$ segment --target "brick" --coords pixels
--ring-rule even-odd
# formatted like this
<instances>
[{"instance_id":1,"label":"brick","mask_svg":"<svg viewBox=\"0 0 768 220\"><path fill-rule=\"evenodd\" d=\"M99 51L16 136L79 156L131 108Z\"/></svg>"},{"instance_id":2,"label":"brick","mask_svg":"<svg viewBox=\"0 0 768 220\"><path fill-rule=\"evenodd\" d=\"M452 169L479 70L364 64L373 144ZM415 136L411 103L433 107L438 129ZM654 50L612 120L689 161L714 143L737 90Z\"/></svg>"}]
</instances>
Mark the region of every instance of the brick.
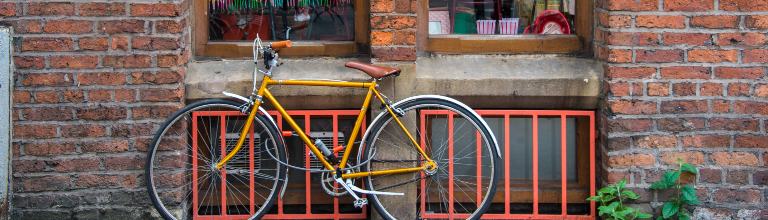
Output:
<instances>
[{"instance_id":1,"label":"brick","mask_svg":"<svg viewBox=\"0 0 768 220\"><path fill-rule=\"evenodd\" d=\"M707 101L701 100L679 100L677 101L662 101L661 104L661 110L660 108L661 113L676 114L704 113L708 111Z\"/></svg>"},{"instance_id":2,"label":"brick","mask_svg":"<svg viewBox=\"0 0 768 220\"><path fill-rule=\"evenodd\" d=\"M79 11L81 16L120 16L125 14L125 3L84 3L79 5Z\"/></svg>"},{"instance_id":3,"label":"brick","mask_svg":"<svg viewBox=\"0 0 768 220\"><path fill-rule=\"evenodd\" d=\"M714 0L664 0L664 10L669 11L708 11L714 9Z\"/></svg>"},{"instance_id":4,"label":"brick","mask_svg":"<svg viewBox=\"0 0 768 220\"><path fill-rule=\"evenodd\" d=\"M734 111L735 113L744 114L753 114L768 115L768 103L757 102L751 101L735 101L734 106Z\"/></svg>"},{"instance_id":5,"label":"brick","mask_svg":"<svg viewBox=\"0 0 768 220\"><path fill-rule=\"evenodd\" d=\"M755 90L755 96L760 97L764 97L762 98L768 97L768 85L766 84L759 84L761 85L756 85Z\"/></svg>"},{"instance_id":6,"label":"brick","mask_svg":"<svg viewBox=\"0 0 768 220\"><path fill-rule=\"evenodd\" d=\"M720 0L719 7L721 10L730 11L768 11L768 2L763 1L745 0Z\"/></svg>"},{"instance_id":7,"label":"brick","mask_svg":"<svg viewBox=\"0 0 768 220\"><path fill-rule=\"evenodd\" d=\"M43 29L43 24L39 21L41 20L20 20L15 22L14 29L15 27L14 32L17 33L24 33L28 34L33 33L42 33Z\"/></svg>"},{"instance_id":8,"label":"brick","mask_svg":"<svg viewBox=\"0 0 768 220\"><path fill-rule=\"evenodd\" d=\"M675 136L655 135L649 135L647 136L643 136L633 137L634 141L635 147L646 148L672 148L676 147L677 143Z\"/></svg>"},{"instance_id":9,"label":"brick","mask_svg":"<svg viewBox=\"0 0 768 220\"><path fill-rule=\"evenodd\" d=\"M32 96L30 92L26 91L21 91L15 90L17 91L13 91L12 95L13 99L12 100L13 103L28 103L32 102Z\"/></svg>"},{"instance_id":10,"label":"brick","mask_svg":"<svg viewBox=\"0 0 768 220\"><path fill-rule=\"evenodd\" d=\"M722 181L722 171L718 169L705 168L701 168L700 170L699 168L699 182L706 183L721 183Z\"/></svg>"},{"instance_id":11,"label":"brick","mask_svg":"<svg viewBox=\"0 0 768 220\"><path fill-rule=\"evenodd\" d=\"M171 34L182 33L185 27L186 27L185 20L178 21L172 20L162 20L154 22L156 32L159 33L169 33Z\"/></svg>"},{"instance_id":12,"label":"brick","mask_svg":"<svg viewBox=\"0 0 768 220\"><path fill-rule=\"evenodd\" d=\"M103 51L106 51L109 47L109 43L108 38L104 37L87 37L85 38L81 38L78 40L79 44L79 48L82 50Z\"/></svg>"},{"instance_id":13,"label":"brick","mask_svg":"<svg viewBox=\"0 0 768 220\"><path fill-rule=\"evenodd\" d=\"M716 113L727 113L731 111L730 106L730 102L726 100L713 100L712 102L713 104L712 111Z\"/></svg>"},{"instance_id":14,"label":"brick","mask_svg":"<svg viewBox=\"0 0 768 220\"><path fill-rule=\"evenodd\" d=\"M119 90L115 90L115 101L122 102L132 102L136 100L135 90L129 89L117 89Z\"/></svg>"},{"instance_id":15,"label":"brick","mask_svg":"<svg viewBox=\"0 0 768 220\"><path fill-rule=\"evenodd\" d=\"M708 120L710 129L717 130L743 131L759 131L759 120L751 118L712 118Z\"/></svg>"},{"instance_id":16,"label":"brick","mask_svg":"<svg viewBox=\"0 0 768 220\"><path fill-rule=\"evenodd\" d=\"M645 119L618 119L609 121L609 128L610 132L638 132L649 131L652 127L653 124L651 120Z\"/></svg>"},{"instance_id":17,"label":"brick","mask_svg":"<svg viewBox=\"0 0 768 220\"><path fill-rule=\"evenodd\" d=\"M371 31L371 45L375 46L379 46L392 45L393 40L394 36L393 32L385 31Z\"/></svg>"},{"instance_id":18,"label":"brick","mask_svg":"<svg viewBox=\"0 0 768 220\"><path fill-rule=\"evenodd\" d=\"M648 79L653 77L656 72L656 68L646 67L619 67L609 66L606 70L606 76L610 78L623 78L644 79Z\"/></svg>"},{"instance_id":19,"label":"brick","mask_svg":"<svg viewBox=\"0 0 768 220\"><path fill-rule=\"evenodd\" d=\"M649 167L655 165L655 159L653 155L647 154L630 154L628 155L624 155L608 156L608 166L612 168L635 167Z\"/></svg>"},{"instance_id":20,"label":"brick","mask_svg":"<svg viewBox=\"0 0 768 220\"><path fill-rule=\"evenodd\" d=\"M74 43L71 38L46 38L48 37L38 38L26 37L22 39L21 51L72 51Z\"/></svg>"},{"instance_id":21,"label":"brick","mask_svg":"<svg viewBox=\"0 0 768 220\"><path fill-rule=\"evenodd\" d=\"M107 130L105 126L93 124L79 124L77 125L64 125L60 127L62 137L101 137L106 136Z\"/></svg>"},{"instance_id":22,"label":"brick","mask_svg":"<svg viewBox=\"0 0 768 220\"><path fill-rule=\"evenodd\" d=\"M123 20L100 21L98 25L99 30L103 33L111 34L124 33L145 33L145 21L141 20L131 19L125 19Z\"/></svg>"},{"instance_id":23,"label":"brick","mask_svg":"<svg viewBox=\"0 0 768 220\"><path fill-rule=\"evenodd\" d=\"M616 114L653 114L657 113L656 103L654 102L641 101L625 100L616 100L614 101L608 101L608 105L611 111Z\"/></svg>"},{"instance_id":24,"label":"brick","mask_svg":"<svg viewBox=\"0 0 768 220\"><path fill-rule=\"evenodd\" d=\"M624 82L616 82L614 83L606 83L608 91L611 96L621 97L622 96L628 96L632 93L630 93L630 86L629 88L630 83Z\"/></svg>"},{"instance_id":25,"label":"brick","mask_svg":"<svg viewBox=\"0 0 768 220\"><path fill-rule=\"evenodd\" d=\"M750 135L736 135L734 147L747 148L768 148L768 136ZM757 119L753 119L747 126L754 126L756 130L758 125Z\"/></svg>"},{"instance_id":26,"label":"brick","mask_svg":"<svg viewBox=\"0 0 768 220\"><path fill-rule=\"evenodd\" d=\"M140 156L119 156L117 157L112 157L104 158L104 162L106 170L141 170L145 163L145 158Z\"/></svg>"},{"instance_id":27,"label":"brick","mask_svg":"<svg viewBox=\"0 0 768 220\"><path fill-rule=\"evenodd\" d=\"M757 33L749 32L747 33L722 33L718 35L718 45L727 46L761 46L765 45L768 41L768 39L764 33Z\"/></svg>"},{"instance_id":28,"label":"brick","mask_svg":"<svg viewBox=\"0 0 768 220\"><path fill-rule=\"evenodd\" d=\"M609 28L613 28L630 27L631 25L632 17L627 15L613 15L606 13L600 13L599 22L604 26Z\"/></svg>"},{"instance_id":29,"label":"brick","mask_svg":"<svg viewBox=\"0 0 768 220\"><path fill-rule=\"evenodd\" d=\"M132 48L142 50L153 50L151 51L160 50L174 50L179 48L178 39L173 38L159 37L154 37L136 36L138 37L133 37L132 42Z\"/></svg>"},{"instance_id":30,"label":"brick","mask_svg":"<svg viewBox=\"0 0 768 220\"><path fill-rule=\"evenodd\" d=\"M702 96L722 96L723 94L723 85L718 83L702 83L700 87L700 93L698 93Z\"/></svg>"},{"instance_id":31,"label":"brick","mask_svg":"<svg viewBox=\"0 0 768 220\"><path fill-rule=\"evenodd\" d=\"M768 29L768 15L750 15L746 17L745 22L746 27L750 29Z\"/></svg>"},{"instance_id":32,"label":"brick","mask_svg":"<svg viewBox=\"0 0 768 220\"><path fill-rule=\"evenodd\" d=\"M91 21L81 20L54 20L56 19L47 21L43 29L47 33L60 33L77 34L81 34L88 33L93 31L93 24Z\"/></svg>"},{"instance_id":33,"label":"brick","mask_svg":"<svg viewBox=\"0 0 768 220\"><path fill-rule=\"evenodd\" d=\"M31 125L20 125L16 123L13 126L13 136L16 138L50 138L57 137L57 126L53 125L41 125L37 124Z\"/></svg>"},{"instance_id":34,"label":"brick","mask_svg":"<svg viewBox=\"0 0 768 220\"><path fill-rule=\"evenodd\" d=\"M715 75L717 78L730 79L755 79L762 78L765 74L765 70L760 67L716 67L715 70Z\"/></svg>"},{"instance_id":35,"label":"brick","mask_svg":"<svg viewBox=\"0 0 768 220\"><path fill-rule=\"evenodd\" d=\"M157 59L157 63L158 67L174 67L178 65L179 65L178 60L178 55L158 55Z\"/></svg>"},{"instance_id":36,"label":"brick","mask_svg":"<svg viewBox=\"0 0 768 220\"><path fill-rule=\"evenodd\" d=\"M660 63L673 62L678 62L683 61L683 50L636 50L636 62Z\"/></svg>"},{"instance_id":37,"label":"brick","mask_svg":"<svg viewBox=\"0 0 768 220\"><path fill-rule=\"evenodd\" d=\"M132 80L132 84L171 84L178 83L183 81L183 76L179 72L173 71L162 71L157 73L143 72L137 72L131 73Z\"/></svg>"},{"instance_id":38,"label":"brick","mask_svg":"<svg viewBox=\"0 0 768 220\"><path fill-rule=\"evenodd\" d=\"M13 170L14 172L23 173L28 173L41 172L45 170L46 169L46 165L45 161L41 160L13 160L12 162Z\"/></svg>"},{"instance_id":39,"label":"brick","mask_svg":"<svg viewBox=\"0 0 768 220\"><path fill-rule=\"evenodd\" d=\"M120 107L109 107L99 106L101 107L84 108L80 108L76 110L77 118L87 120L114 120L125 119L127 116L127 109Z\"/></svg>"},{"instance_id":40,"label":"brick","mask_svg":"<svg viewBox=\"0 0 768 220\"><path fill-rule=\"evenodd\" d=\"M659 41L658 34L654 33L646 33L624 32L608 32L606 38L607 44L612 45L621 45L626 46L643 45L647 46L650 45L658 45Z\"/></svg>"},{"instance_id":41,"label":"brick","mask_svg":"<svg viewBox=\"0 0 768 220\"><path fill-rule=\"evenodd\" d=\"M27 5L27 9L26 11L27 15L52 16L58 15L65 16L70 15L74 15L74 4L65 2L51 2L47 3L41 2L32 2Z\"/></svg>"},{"instance_id":42,"label":"brick","mask_svg":"<svg viewBox=\"0 0 768 220\"><path fill-rule=\"evenodd\" d=\"M129 142L126 140L113 139L108 141L102 141L82 144L81 147L83 152L109 153L123 152L128 151L129 147Z\"/></svg>"},{"instance_id":43,"label":"brick","mask_svg":"<svg viewBox=\"0 0 768 220\"><path fill-rule=\"evenodd\" d=\"M768 185L768 170L764 171L758 171L753 174L753 183L756 185Z\"/></svg>"},{"instance_id":44,"label":"brick","mask_svg":"<svg viewBox=\"0 0 768 220\"><path fill-rule=\"evenodd\" d=\"M698 165L704 164L705 161L703 152L697 152L663 152L660 158L663 163L669 165L677 165L678 158L679 159L689 164Z\"/></svg>"},{"instance_id":45,"label":"brick","mask_svg":"<svg viewBox=\"0 0 768 220\"><path fill-rule=\"evenodd\" d=\"M127 187L132 188L136 186L137 180L134 176L127 175L105 174L81 174L83 175L78 175L76 180L74 180L75 187L80 188L96 189L99 188L116 188Z\"/></svg>"},{"instance_id":46,"label":"brick","mask_svg":"<svg viewBox=\"0 0 768 220\"><path fill-rule=\"evenodd\" d=\"M696 94L696 84L694 83L676 83L674 84L673 85L673 89L672 89L675 96L695 96Z\"/></svg>"},{"instance_id":47,"label":"brick","mask_svg":"<svg viewBox=\"0 0 768 220\"><path fill-rule=\"evenodd\" d=\"M105 72L101 73L82 73L78 74L78 81L80 85L121 85L126 84L126 75L123 73L108 73Z\"/></svg>"},{"instance_id":48,"label":"brick","mask_svg":"<svg viewBox=\"0 0 768 220\"><path fill-rule=\"evenodd\" d=\"M65 175L51 175L49 176L23 177L19 177L15 178L14 182L19 184L17 187L17 191L24 192L58 191L67 190L71 187L71 181L69 176Z\"/></svg>"},{"instance_id":49,"label":"brick","mask_svg":"<svg viewBox=\"0 0 768 220\"><path fill-rule=\"evenodd\" d=\"M149 136L154 134L155 130L155 125L151 123L140 123L136 124L120 124L113 126L112 133L113 131L113 136L118 137L128 137L145 136Z\"/></svg>"},{"instance_id":50,"label":"brick","mask_svg":"<svg viewBox=\"0 0 768 220\"><path fill-rule=\"evenodd\" d=\"M148 55L130 55L126 56L105 56L103 65L112 67L121 68L142 68L151 67L152 63L151 62L151 57Z\"/></svg>"},{"instance_id":51,"label":"brick","mask_svg":"<svg viewBox=\"0 0 768 220\"><path fill-rule=\"evenodd\" d=\"M667 118L657 119L658 130L663 131L671 131L675 132L684 131L691 131L700 130L705 127L705 120L701 118L687 118L678 117L674 118Z\"/></svg>"},{"instance_id":52,"label":"brick","mask_svg":"<svg viewBox=\"0 0 768 220\"><path fill-rule=\"evenodd\" d=\"M24 145L24 154L31 156L52 156L66 154L71 154L76 153L76 147L73 143L59 142L42 142L38 143L29 143Z\"/></svg>"},{"instance_id":53,"label":"brick","mask_svg":"<svg viewBox=\"0 0 768 220\"><path fill-rule=\"evenodd\" d=\"M685 28L685 16L667 16L645 15L638 15L636 18L636 26L646 28L665 28L680 29Z\"/></svg>"},{"instance_id":54,"label":"brick","mask_svg":"<svg viewBox=\"0 0 768 220\"><path fill-rule=\"evenodd\" d=\"M713 29L721 29L734 28L738 28L739 18L738 16L724 15L705 15L703 16L693 16L690 21L691 28L692 27L706 28Z\"/></svg>"},{"instance_id":55,"label":"brick","mask_svg":"<svg viewBox=\"0 0 768 220\"><path fill-rule=\"evenodd\" d=\"M417 11L417 1L405 0L395 0L395 12L398 13L416 13Z\"/></svg>"},{"instance_id":56,"label":"brick","mask_svg":"<svg viewBox=\"0 0 768 220\"><path fill-rule=\"evenodd\" d=\"M53 68L59 68L80 69L88 69L97 67L99 61L97 56L72 56L67 55L63 56L52 56L50 59L50 66Z\"/></svg>"},{"instance_id":57,"label":"brick","mask_svg":"<svg viewBox=\"0 0 768 220\"><path fill-rule=\"evenodd\" d=\"M390 13L394 11L395 5L395 1L393 0L372 0L370 3L370 12L375 13Z\"/></svg>"},{"instance_id":58,"label":"brick","mask_svg":"<svg viewBox=\"0 0 768 220\"><path fill-rule=\"evenodd\" d=\"M745 63L768 63L768 49L753 49L749 50L744 50L743 61Z\"/></svg>"},{"instance_id":59,"label":"brick","mask_svg":"<svg viewBox=\"0 0 768 220\"><path fill-rule=\"evenodd\" d=\"M8 16L8 17L17 15L16 14L16 3L14 2L0 2L0 16Z\"/></svg>"},{"instance_id":60,"label":"brick","mask_svg":"<svg viewBox=\"0 0 768 220\"><path fill-rule=\"evenodd\" d=\"M60 100L57 92L55 91L37 91L39 92L35 92L35 102L40 103L58 103Z\"/></svg>"},{"instance_id":61,"label":"brick","mask_svg":"<svg viewBox=\"0 0 768 220\"><path fill-rule=\"evenodd\" d=\"M406 30L404 31L396 31L394 35L393 42L394 45L415 45L416 43L416 32L414 31Z\"/></svg>"},{"instance_id":62,"label":"brick","mask_svg":"<svg viewBox=\"0 0 768 220\"><path fill-rule=\"evenodd\" d=\"M113 50L122 50L124 51L129 49L129 48L128 44L129 40L127 36L112 36L110 40L111 43L111 47L109 47Z\"/></svg>"},{"instance_id":63,"label":"brick","mask_svg":"<svg viewBox=\"0 0 768 220\"><path fill-rule=\"evenodd\" d=\"M665 45L681 45L698 46L711 45L712 43L710 34L698 33L664 33L663 36Z\"/></svg>"},{"instance_id":64,"label":"brick","mask_svg":"<svg viewBox=\"0 0 768 220\"><path fill-rule=\"evenodd\" d=\"M390 16L371 16L371 29L399 29L416 28L416 16L392 15Z\"/></svg>"},{"instance_id":65,"label":"brick","mask_svg":"<svg viewBox=\"0 0 768 220\"><path fill-rule=\"evenodd\" d=\"M759 190L755 189L718 189L714 191L713 198L715 202L721 203L734 204L759 204L759 203L763 197L763 193Z\"/></svg>"},{"instance_id":66,"label":"brick","mask_svg":"<svg viewBox=\"0 0 768 220\"><path fill-rule=\"evenodd\" d=\"M626 180L628 183L630 180L630 174L626 172L616 171L606 171L607 174L604 180L610 184L618 182L622 180Z\"/></svg>"},{"instance_id":67,"label":"brick","mask_svg":"<svg viewBox=\"0 0 768 220\"><path fill-rule=\"evenodd\" d=\"M130 10L131 16L144 17L171 17L179 15L179 10L178 5L170 3L153 3L149 4L130 4Z\"/></svg>"},{"instance_id":68,"label":"brick","mask_svg":"<svg viewBox=\"0 0 768 220\"><path fill-rule=\"evenodd\" d=\"M18 69L41 69L45 67L45 57L35 56L15 56L13 60L14 60L14 64L17 70Z\"/></svg>"},{"instance_id":69,"label":"brick","mask_svg":"<svg viewBox=\"0 0 768 220\"><path fill-rule=\"evenodd\" d=\"M706 62L710 63L731 62L738 62L738 56L739 50L722 50L700 49L693 49L688 52L688 60L691 62Z\"/></svg>"},{"instance_id":70,"label":"brick","mask_svg":"<svg viewBox=\"0 0 768 220\"><path fill-rule=\"evenodd\" d=\"M697 66L679 66L677 67L665 67L661 68L660 72L661 74L661 78L666 79L710 79L710 72L709 68Z\"/></svg>"},{"instance_id":71,"label":"brick","mask_svg":"<svg viewBox=\"0 0 768 220\"><path fill-rule=\"evenodd\" d=\"M622 137L618 138L606 138L607 140L606 146L608 150L614 151L625 150L630 148L630 138Z\"/></svg>"},{"instance_id":72,"label":"brick","mask_svg":"<svg viewBox=\"0 0 768 220\"><path fill-rule=\"evenodd\" d=\"M88 91L88 101L93 102L107 102L112 100L111 95L111 91L109 90L90 90L92 91Z\"/></svg>"},{"instance_id":73,"label":"brick","mask_svg":"<svg viewBox=\"0 0 768 220\"><path fill-rule=\"evenodd\" d=\"M39 107L35 108L28 108L22 109L22 115L26 120L37 121L58 121L71 120L73 119L72 112L72 108L68 107Z\"/></svg>"},{"instance_id":74,"label":"brick","mask_svg":"<svg viewBox=\"0 0 768 220\"><path fill-rule=\"evenodd\" d=\"M653 11L658 10L658 0L614 0L610 1L605 1L606 8L610 10L627 11Z\"/></svg>"},{"instance_id":75,"label":"brick","mask_svg":"<svg viewBox=\"0 0 768 220\"><path fill-rule=\"evenodd\" d=\"M372 47L372 56L380 61L414 61L416 58L416 52L415 48L411 47Z\"/></svg>"},{"instance_id":76,"label":"brick","mask_svg":"<svg viewBox=\"0 0 768 220\"><path fill-rule=\"evenodd\" d=\"M725 166L756 166L760 163L757 158L753 153L745 152L714 152L710 157L716 165Z\"/></svg>"},{"instance_id":77,"label":"brick","mask_svg":"<svg viewBox=\"0 0 768 220\"><path fill-rule=\"evenodd\" d=\"M93 158L75 158L73 159L66 159L49 161L48 164L57 172L80 172L95 171L99 170L100 163L99 159Z\"/></svg>"},{"instance_id":78,"label":"brick","mask_svg":"<svg viewBox=\"0 0 768 220\"><path fill-rule=\"evenodd\" d=\"M609 49L608 52L608 56L607 60L610 62L617 63L628 63L632 62L632 52L631 50L619 49Z\"/></svg>"},{"instance_id":79,"label":"brick","mask_svg":"<svg viewBox=\"0 0 768 220\"><path fill-rule=\"evenodd\" d=\"M63 92L63 96L65 101L74 103L81 102L84 100L84 95L82 91L74 90L68 90Z\"/></svg>"},{"instance_id":80,"label":"brick","mask_svg":"<svg viewBox=\"0 0 768 220\"><path fill-rule=\"evenodd\" d=\"M670 92L669 87L669 83L652 82L647 84L647 95L650 96L669 96Z\"/></svg>"},{"instance_id":81,"label":"brick","mask_svg":"<svg viewBox=\"0 0 768 220\"><path fill-rule=\"evenodd\" d=\"M726 178L726 182L730 184L741 185L747 185L749 184L748 175L749 175L746 171L740 170L730 170L732 171L728 171Z\"/></svg>"},{"instance_id":82,"label":"brick","mask_svg":"<svg viewBox=\"0 0 768 220\"><path fill-rule=\"evenodd\" d=\"M145 90L140 90L139 93L140 100L145 101L155 102L172 101L179 101L183 99L184 93L184 89L147 89Z\"/></svg>"},{"instance_id":83,"label":"brick","mask_svg":"<svg viewBox=\"0 0 768 220\"><path fill-rule=\"evenodd\" d=\"M728 86L727 95L730 96L749 96L750 90L750 84L746 83L729 83Z\"/></svg>"}]
</instances>

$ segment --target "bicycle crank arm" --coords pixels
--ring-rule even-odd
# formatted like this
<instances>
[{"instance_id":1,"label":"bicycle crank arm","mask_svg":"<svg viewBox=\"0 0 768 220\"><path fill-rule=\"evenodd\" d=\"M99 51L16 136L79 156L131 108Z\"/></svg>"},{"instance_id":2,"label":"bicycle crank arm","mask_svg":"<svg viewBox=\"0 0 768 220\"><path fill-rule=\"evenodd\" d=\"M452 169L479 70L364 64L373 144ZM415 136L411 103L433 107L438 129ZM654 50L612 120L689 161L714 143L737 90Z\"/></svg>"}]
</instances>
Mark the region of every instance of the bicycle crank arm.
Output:
<instances>
[{"instance_id":1,"label":"bicycle crank arm","mask_svg":"<svg viewBox=\"0 0 768 220\"><path fill-rule=\"evenodd\" d=\"M350 184L349 183L349 187L353 190L360 193L367 194L385 195L402 196L404 195L404 193L388 192L379 191L375 191L365 190Z\"/></svg>"}]
</instances>

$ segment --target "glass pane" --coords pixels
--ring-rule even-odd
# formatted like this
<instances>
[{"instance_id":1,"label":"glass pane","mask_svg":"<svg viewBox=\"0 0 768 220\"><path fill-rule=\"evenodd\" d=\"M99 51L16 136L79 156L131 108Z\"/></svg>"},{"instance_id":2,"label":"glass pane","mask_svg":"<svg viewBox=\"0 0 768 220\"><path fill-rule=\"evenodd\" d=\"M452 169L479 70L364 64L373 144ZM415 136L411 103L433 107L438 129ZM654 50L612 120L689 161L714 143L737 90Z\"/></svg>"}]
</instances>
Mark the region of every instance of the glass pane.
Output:
<instances>
[{"instance_id":1,"label":"glass pane","mask_svg":"<svg viewBox=\"0 0 768 220\"><path fill-rule=\"evenodd\" d=\"M513 35L526 33L537 34L572 34L573 19L575 15L575 0L429 0L429 34L490 34Z\"/></svg>"},{"instance_id":2,"label":"glass pane","mask_svg":"<svg viewBox=\"0 0 768 220\"><path fill-rule=\"evenodd\" d=\"M297 40L350 41L354 39L354 1L350 0L275 0L271 1L255 0L213 0L209 5L209 41L251 41L258 35L263 40Z\"/></svg>"}]
</instances>

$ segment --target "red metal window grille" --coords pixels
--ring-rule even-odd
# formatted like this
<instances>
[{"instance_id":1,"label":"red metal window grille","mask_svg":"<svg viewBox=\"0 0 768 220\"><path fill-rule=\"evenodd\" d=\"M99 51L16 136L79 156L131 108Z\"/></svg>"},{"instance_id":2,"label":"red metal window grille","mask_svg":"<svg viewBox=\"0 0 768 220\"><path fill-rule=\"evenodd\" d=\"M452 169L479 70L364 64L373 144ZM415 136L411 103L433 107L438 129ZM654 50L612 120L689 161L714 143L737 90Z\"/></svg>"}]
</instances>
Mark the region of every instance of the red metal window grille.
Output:
<instances>
[{"instance_id":1,"label":"red metal window grille","mask_svg":"<svg viewBox=\"0 0 768 220\"><path fill-rule=\"evenodd\" d=\"M503 182L497 182L497 192L491 209L483 215L482 219L595 219L595 203L585 201L586 196L595 194L595 129L594 112L590 111L525 110L479 110L478 112L486 121L499 120L503 128L492 127L503 153L502 159L504 169ZM559 199L560 213L545 213L540 210L541 200L544 190L540 189L540 144L539 123L542 118L559 120L560 164L560 188ZM512 159L510 153L511 145L519 143L510 143L510 134L514 132L510 126L510 118L530 118L531 148L531 174L530 194L522 196L517 192L514 196L512 191L520 186L513 187L514 181L510 175L510 163ZM581 145L588 145L588 163L584 164L584 170L588 170L588 180L585 174L580 181L585 182L589 191L589 195L569 192L568 187L568 170L567 163L568 153L567 138L568 134L567 121L578 118L585 129L580 129L584 133L582 139L586 142ZM425 110L420 113L420 126L423 131L427 125L426 116L432 116L439 115L447 118L447 131L449 162L453 153L454 116L451 112L440 110ZM421 216L425 219L458 219L466 217L465 215L452 213L452 202L448 208L447 213L426 213ZM571 213L568 209L569 203L568 196L580 195L577 203L582 203L586 210L581 213ZM513 203L519 203L521 199L512 197L527 197L530 196L530 213L521 213L517 210L512 210ZM453 166L449 164L449 174L448 181L453 180L454 176ZM425 196L421 196L420 206L423 211L426 205ZM449 188L449 200L454 201L454 190ZM420 138L423 144L427 134L422 133ZM421 194L425 194L424 181L422 181ZM476 138L478 149L481 145L480 138ZM476 201L480 201L480 190L477 190L478 197ZM478 156L478 165L482 162ZM477 173L483 172L478 167ZM449 187L453 185L449 181ZM499 205L504 207L499 209Z\"/></svg>"},{"instance_id":2,"label":"red metal window grille","mask_svg":"<svg viewBox=\"0 0 768 220\"><path fill-rule=\"evenodd\" d=\"M318 174L312 174L308 171L302 171L290 170L287 190L282 198L278 197L278 201L272 209L263 219L365 219L367 215L367 209L353 209L351 199L329 196L322 191L317 180ZM347 144L343 137L350 135L340 131L346 129L340 128L340 124L354 124L354 119L359 115L359 110L297 110L288 112L305 130L308 134L313 133L331 137L326 141L332 141L332 147L341 146ZM227 214L226 183L220 188L222 197L220 207L221 211L214 215L200 215L197 209L198 196L196 170L197 166L193 163L193 219L246 219L250 216L242 214L237 215ZM283 130L283 117L275 111L268 112L276 121L285 138L288 155L297 155L303 160L303 167L312 167L315 159L300 141L292 140L291 133ZM241 115L245 117L242 113L235 111L202 111L193 113L193 136L192 157L196 156L197 149L196 136L198 117L206 116L221 117ZM254 159L253 148L255 142L252 130L246 144L250 151L247 157L249 170L253 171L254 167L253 163ZM222 130L220 139L222 147L221 151L226 152L227 138L225 120L220 120ZM326 127L312 128L313 121L331 122L318 124L331 124L330 128ZM249 202L250 213L254 213L253 194L251 192ZM248 189L253 189L254 179L250 177ZM225 170L222 170L222 182L226 181ZM365 132L366 124L364 120L361 131ZM332 201L332 204L319 205L325 201ZM303 182L292 177L297 174ZM292 187L291 183L298 185L300 189ZM330 206L330 208L318 209L325 206Z\"/></svg>"}]
</instances>

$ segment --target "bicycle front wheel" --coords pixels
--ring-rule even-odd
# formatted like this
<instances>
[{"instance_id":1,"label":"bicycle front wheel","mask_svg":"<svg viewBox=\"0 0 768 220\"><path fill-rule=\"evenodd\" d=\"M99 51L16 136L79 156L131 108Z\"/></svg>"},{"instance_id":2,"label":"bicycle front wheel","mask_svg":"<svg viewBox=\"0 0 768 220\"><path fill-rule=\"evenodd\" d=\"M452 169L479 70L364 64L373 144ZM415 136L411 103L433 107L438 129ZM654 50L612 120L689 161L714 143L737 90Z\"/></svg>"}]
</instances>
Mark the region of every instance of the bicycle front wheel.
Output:
<instances>
[{"instance_id":1,"label":"bicycle front wheel","mask_svg":"<svg viewBox=\"0 0 768 220\"><path fill-rule=\"evenodd\" d=\"M267 116L260 114L255 117L244 145L233 158L220 169L214 167L225 155L233 150L241 132L245 127L247 116L239 111L239 103L225 100L213 99L191 104L172 115L159 129L149 147L145 175L148 192L156 209L163 218L174 220L223 216L256 219L267 213L276 200L279 190L283 187L287 169L277 161L286 161L284 144L274 123Z\"/></svg>"},{"instance_id":2,"label":"bicycle front wheel","mask_svg":"<svg viewBox=\"0 0 768 220\"><path fill-rule=\"evenodd\" d=\"M426 96L403 100L393 107L402 110L403 115L398 118L426 153L437 165L436 169L410 173L374 176L368 177L366 186L375 191L394 192L404 193L406 196L376 195L369 195L377 212L386 219L478 219L490 205L495 193L495 182L499 174L496 163L498 159L497 144L490 129L474 111L459 102L449 98L437 96ZM423 166L426 161L400 126L386 111L375 119L364 139L364 149L359 157L362 163L368 162L362 167L363 171L374 171Z\"/></svg>"}]
</instances>

